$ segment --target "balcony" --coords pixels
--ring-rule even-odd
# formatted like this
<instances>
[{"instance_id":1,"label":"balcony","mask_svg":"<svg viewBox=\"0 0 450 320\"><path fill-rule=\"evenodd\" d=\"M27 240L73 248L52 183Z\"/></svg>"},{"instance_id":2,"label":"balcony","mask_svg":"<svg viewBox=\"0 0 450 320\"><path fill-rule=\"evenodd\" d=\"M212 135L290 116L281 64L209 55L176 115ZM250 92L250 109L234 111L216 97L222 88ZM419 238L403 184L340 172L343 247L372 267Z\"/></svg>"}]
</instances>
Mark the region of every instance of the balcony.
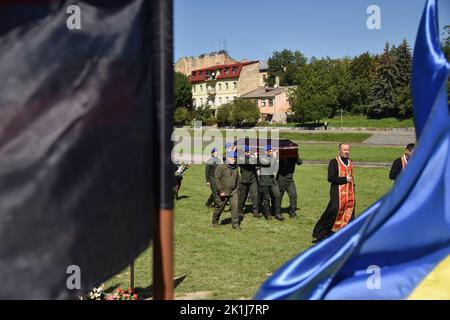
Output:
<instances>
[{"instance_id":1,"label":"balcony","mask_svg":"<svg viewBox=\"0 0 450 320\"><path fill-rule=\"evenodd\" d=\"M208 75L205 77L205 81L208 82L213 82L217 81L217 79L215 75Z\"/></svg>"}]
</instances>

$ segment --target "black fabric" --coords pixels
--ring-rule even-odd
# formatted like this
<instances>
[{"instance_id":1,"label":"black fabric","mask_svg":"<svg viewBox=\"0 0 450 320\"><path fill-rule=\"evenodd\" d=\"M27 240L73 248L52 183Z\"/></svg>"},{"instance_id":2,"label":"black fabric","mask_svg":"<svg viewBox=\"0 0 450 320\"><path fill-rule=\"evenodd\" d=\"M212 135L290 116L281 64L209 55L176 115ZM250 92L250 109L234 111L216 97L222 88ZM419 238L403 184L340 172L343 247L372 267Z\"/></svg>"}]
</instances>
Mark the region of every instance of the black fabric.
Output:
<instances>
[{"instance_id":1,"label":"black fabric","mask_svg":"<svg viewBox=\"0 0 450 320\"><path fill-rule=\"evenodd\" d=\"M237 162L239 163L241 178L241 182L244 183L251 184L255 182L257 182L257 168L256 163L252 164L249 158L250 157L244 157L243 156L242 161Z\"/></svg>"},{"instance_id":2,"label":"black fabric","mask_svg":"<svg viewBox=\"0 0 450 320\"><path fill-rule=\"evenodd\" d=\"M173 179L170 161L171 144L170 138L172 107L172 88L171 1L152 1L137 0L104 2L99 6L97 1L40 1L32 4L25 2L0 4L0 267L0 299L57 299L74 298L118 272L125 267L147 247L152 236L154 214L161 208L171 208ZM82 30L68 30L66 8L73 3L81 7ZM81 272L81 290L69 290L66 283L69 276L67 267L77 265Z\"/></svg>"},{"instance_id":3,"label":"black fabric","mask_svg":"<svg viewBox=\"0 0 450 320\"><path fill-rule=\"evenodd\" d=\"M401 157L398 157L393 163L390 170L389 177L392 180L396 180L398 176L399 176L403 169L403 167Z\"/></svg>"},{"instance_id":4,"label":"black fabric","mask_svg":"<svg viewBox=\"0 0 450 320\"><path fill-rule=\"evenodd\" d=\"M297 165L302 165L303 163L302 159L298 157L299 158L293 158L281 159L279 162L279 166L277 175L280 176L286 180L292 181L293 179L294 174L296 166Z\"/></svg>"},{"instance_id":5,"label":"black fabric","mask_svg":"<svg viewBox=\"0 0 450 320\"><path fill-rule=\"evenodd\" d=\"M348 183L346 177L339 177L339 170L338 163L336 159L332 159L329 163L328 170L328 180L331 184L330 189L330 200L324 212L315 226L313 232L313 237L320 240L332 234L332 228L336 220L339 209L339 185ZM342 159L344 163L348 164L348 159ZM355 211L353 210L352 220L354 219Z\"/></svg>"}]
</instances>

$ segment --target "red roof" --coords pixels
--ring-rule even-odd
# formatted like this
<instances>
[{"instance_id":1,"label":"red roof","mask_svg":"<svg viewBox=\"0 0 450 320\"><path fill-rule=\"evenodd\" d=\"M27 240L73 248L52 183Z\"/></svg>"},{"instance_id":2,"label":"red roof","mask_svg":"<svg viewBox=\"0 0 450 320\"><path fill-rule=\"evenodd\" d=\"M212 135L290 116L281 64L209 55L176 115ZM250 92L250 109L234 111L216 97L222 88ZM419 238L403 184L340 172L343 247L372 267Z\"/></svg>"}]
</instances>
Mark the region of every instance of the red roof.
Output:
<instances>
[{"instance_id":1,"label":"red roof","mask_svg":"<svg viewBox=\"0 0 450 320\"><path fill-rule=\"evenodd\" d=\"M260 62L258 61L251 61L247 62L242 62L222 65L218 65L200 69L194 70L189 77L190 82L199 82L206 81L207 77L211 77L213 72L215 75L215 79L237 78L239 77L243 67L252 64ZM221 71L219 75L217 75L217 71Z\"/></svg>"}]
</instances>

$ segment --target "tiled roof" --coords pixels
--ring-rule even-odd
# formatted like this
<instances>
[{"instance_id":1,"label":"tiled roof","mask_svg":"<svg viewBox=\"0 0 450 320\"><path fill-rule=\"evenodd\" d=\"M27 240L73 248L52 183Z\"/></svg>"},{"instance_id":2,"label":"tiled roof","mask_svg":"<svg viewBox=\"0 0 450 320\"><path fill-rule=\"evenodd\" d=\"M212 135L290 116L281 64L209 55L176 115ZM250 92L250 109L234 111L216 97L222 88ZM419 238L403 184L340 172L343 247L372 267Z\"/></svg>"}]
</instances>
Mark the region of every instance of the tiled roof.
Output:
<instances>
[{"instance_id":1,"label":"tiled roof","mask_svg":"<svg viewBox=\"0 0 450 320\"><path fill-rule=\"evenodd\" d=\"M295 87L289 86L291 87L287 87L267 88L259 88L246 94L241 96L241 98L250 98L248 99L254 98L252 99L259 98L268 98L275 97L275 96Z\"/></svg>"},{"instance_id":2,"label":"tiled roof","mask_svg":"<svg viewBox=\"0 0 450 320\"><path fill-rule=\"evenodd\" d=\"M248 62L244 62L228 64L212 66L210 67L194 70L189 77L190 82L201 82L211 78L214 72L214 79L218 79L237 78L239 77L243 67L251 64L258 63L258 61L250 61ZM217 74L219 70L219 76Z\"/></svg>"}]
</instances>

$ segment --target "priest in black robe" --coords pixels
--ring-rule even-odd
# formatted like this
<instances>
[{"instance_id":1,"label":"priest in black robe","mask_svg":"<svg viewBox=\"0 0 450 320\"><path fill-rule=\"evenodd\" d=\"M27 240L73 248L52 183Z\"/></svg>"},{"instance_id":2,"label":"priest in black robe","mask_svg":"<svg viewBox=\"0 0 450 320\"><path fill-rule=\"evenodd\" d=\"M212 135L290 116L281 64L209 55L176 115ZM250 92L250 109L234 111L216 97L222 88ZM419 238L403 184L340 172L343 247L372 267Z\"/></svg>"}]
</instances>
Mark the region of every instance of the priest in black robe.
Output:
<instances>
[{"instance_id":1,"label":"priest in black robe","mask_svg":"<svg viewBox=\"0 0 450 320\"><path fill-rule=\"evenodd\" d=\"M415 149L415 143L411 143L406 146L406 147L404 155L396 159L393 163L389 174L389 178L392 180L396 180L400 174L406 167L408 163L409 160L413 154Z\"/></svg>"},{"instance_id":2,"label":"priest in black robe","mask_svg":"<svg viewBox=\"0 0 450 320\"><path fill-rule=\"evenodd\" d=\"M318 241L322 240L344 227L355 218L355 200L353 174L353 166L349 156L351 147L347 144L339 144L339 156L329 161L328 170L328 182L330 182L330 200L326 209L317 223L313 231L313 237Z\"/></svg>"}]
</instances>

